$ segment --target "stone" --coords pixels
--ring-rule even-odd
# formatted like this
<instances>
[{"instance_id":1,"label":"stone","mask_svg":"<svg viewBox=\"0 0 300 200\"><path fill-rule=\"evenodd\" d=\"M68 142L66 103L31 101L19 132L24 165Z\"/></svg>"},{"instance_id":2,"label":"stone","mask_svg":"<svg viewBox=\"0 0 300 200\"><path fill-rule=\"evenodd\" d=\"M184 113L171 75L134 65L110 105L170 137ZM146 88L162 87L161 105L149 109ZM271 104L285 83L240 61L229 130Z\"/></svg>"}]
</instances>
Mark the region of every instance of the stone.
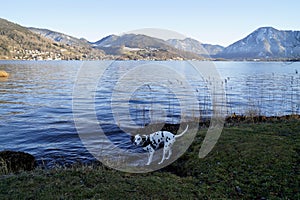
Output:
<instances>
[{"instance_id":1,"label":"stone","mask_svg":"<svg viewBox=\"0 0 300 200\"><path fill-rule=\"evenodd\" d=\"M35 157L30 154L24 152L8 151L1 151L0 154L0 172L5 173L17 172L22 171L28 171L33 170L36 164L36 162Z\"/></svg>"},{"instance_id":2,"label":"stone","mask_svg":"<svg viewBox=\"0 0 300 200\"><path fill-rule=\"evenodd\" d=\"M9 75L10 74L5 71L1 70L0 71L0 77L8 77Z\"/></svg>"}]
</instances>

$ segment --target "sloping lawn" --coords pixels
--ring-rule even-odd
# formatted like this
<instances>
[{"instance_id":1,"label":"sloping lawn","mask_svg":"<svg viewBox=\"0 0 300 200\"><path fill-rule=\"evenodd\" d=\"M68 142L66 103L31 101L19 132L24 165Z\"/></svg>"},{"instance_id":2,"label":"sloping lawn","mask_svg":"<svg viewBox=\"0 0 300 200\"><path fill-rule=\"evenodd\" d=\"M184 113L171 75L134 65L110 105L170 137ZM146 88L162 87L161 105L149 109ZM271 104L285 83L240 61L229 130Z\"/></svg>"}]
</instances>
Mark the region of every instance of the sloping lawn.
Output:
<instances>
[{"instance_id":1,"label":"sloping lawn","mask_svg":"<svg viewBox=\"0 0 300 200\"><path fill-rule=\"evenodd\" d=\"M234 127L224 128L221 137L212 152L202 160L198 158L199 149L206 132L205 128L201 129L194 142L186 153L179 159L171 165L159 171L145 174L132 174L120 172L101 166L75 166L71 168L43 170L39 169L29 172L23 172L16 174L1 175L0 180L0 199L300 199L300 169L300 120L288 120L279 122L256 124L242 124Z\"/></svg>"}]
</instances>

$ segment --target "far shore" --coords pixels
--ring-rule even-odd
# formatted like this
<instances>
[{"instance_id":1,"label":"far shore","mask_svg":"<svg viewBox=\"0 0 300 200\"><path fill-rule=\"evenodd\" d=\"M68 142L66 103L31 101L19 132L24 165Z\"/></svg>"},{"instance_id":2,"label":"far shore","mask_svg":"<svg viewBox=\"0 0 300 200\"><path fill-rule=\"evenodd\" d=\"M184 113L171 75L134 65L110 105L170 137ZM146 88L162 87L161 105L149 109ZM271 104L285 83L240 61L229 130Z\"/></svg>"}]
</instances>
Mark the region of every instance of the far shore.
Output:
<instances>
[{"instance_id":1,"label":"far shore","mask_svg":"<svg viewBox=\"0 0 300 200\"><path fill-rule=\"evenodd\" d=\"M105 61L109 60L128 61L201 61L205 62L209 61L214 62L300 62L300 58L298 59L200 59L202 60L195 59L189 60L191 59L155 59L157 58L149 59L127 59L120 57L114 57L116 58L108 57L110 58L96 59L0 59L0 61Z\"/></svg>"}]
</instances>

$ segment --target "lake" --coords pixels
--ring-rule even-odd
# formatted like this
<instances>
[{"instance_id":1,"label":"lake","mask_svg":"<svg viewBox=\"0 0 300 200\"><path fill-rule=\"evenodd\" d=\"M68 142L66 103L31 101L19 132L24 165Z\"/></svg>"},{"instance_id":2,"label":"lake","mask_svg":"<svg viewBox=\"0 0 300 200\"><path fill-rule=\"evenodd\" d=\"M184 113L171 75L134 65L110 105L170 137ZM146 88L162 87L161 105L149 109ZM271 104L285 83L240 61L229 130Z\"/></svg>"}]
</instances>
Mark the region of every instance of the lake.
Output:
<instances>
[{"instance_id":1,"label":"lake","mask_svg":"<svg viewBox=\"0 0 300 200\"><path fill-rule=\"evenodd\" d=\"M10 150L23 151L33 154L41 164L49 167L77 162L89 162L95 160L83 144L73 117L87 120L94 115L103 130L109 134L111 140L122 148L135 151L130 142L127 135L120 131L120 127L129 130L141 128L150 123L163 122L176 124L182 120L182 113L183 105L190 105L185 107L185 120L196 118L209 118L212 114L213 105L210 90L210 81L215 80L214 76L202 77L191 67L191 63L176 61L155 61L151 62L155 67L148 66L150 62L140 61L91 61L87 62L75 61L0 61L0 70L4 70L10 73L10 78L0 78L0 150ZM255 114L271 116L276 115L300 114L300 63L268 62L214 62L219 75L217 82L225 89L224 97L226 103L223 107L227 115L235 114ZM93 80L89 77L97 76L99 69L103 75L97 79ZM91 126L83 127L88 132L94 132ZM167 77L166 82L154 77ZM94 97L89 96L89 90L94 91ZM132 70L136 66L143 66L138 70ZM171 74L172 70L176 71L177 75ZM95 68L87 68L91 65L96 66ZM167 66L160 69L159 66ZM79 92L75 90L81 88Z\"/></svg>"}]
</instances>

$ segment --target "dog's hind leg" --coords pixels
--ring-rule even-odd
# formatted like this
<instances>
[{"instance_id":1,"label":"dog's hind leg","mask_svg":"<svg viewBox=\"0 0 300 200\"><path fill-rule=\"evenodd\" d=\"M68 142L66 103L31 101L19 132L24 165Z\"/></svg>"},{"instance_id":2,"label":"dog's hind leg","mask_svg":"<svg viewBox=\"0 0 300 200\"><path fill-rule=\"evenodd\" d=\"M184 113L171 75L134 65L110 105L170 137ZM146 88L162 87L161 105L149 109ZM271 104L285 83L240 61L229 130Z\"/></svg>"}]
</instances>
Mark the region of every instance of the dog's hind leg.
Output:
<instances>
[{"instance_id":1,"label":"dog's hind leg","mask_svg":"<svg viewBox=\"0 0 300 200\"><path fill-rule=\"evenodd\" d=\"M168 150L168 147L164 147L163 152L162 160L157 164L162 164L165 159L165 156Z\"/></svg>"},{"instance_id":2,"label":"dog's hind leg","mask_svg":"<svg viewBox=\"0 0 300 200\"><path fill-rule=\"evenodd\" d=\"M168 153L168 155L166 159L166 160L169 159L172 154L172 149L173 145L175 142L175 140L174 140L170 141L170 142L166 148Z\"/></svg>"},{"instance_id":3,"label":"dog's hind leg","mask_svg":"<svg viewBox=\"0 0 300 200\"><path fill-rule=\"evenodd\" d=\"M168 155L166 159L166 160L169 159L172 154L172 146L168 147Z\"/></svg>"}]
</instances>

